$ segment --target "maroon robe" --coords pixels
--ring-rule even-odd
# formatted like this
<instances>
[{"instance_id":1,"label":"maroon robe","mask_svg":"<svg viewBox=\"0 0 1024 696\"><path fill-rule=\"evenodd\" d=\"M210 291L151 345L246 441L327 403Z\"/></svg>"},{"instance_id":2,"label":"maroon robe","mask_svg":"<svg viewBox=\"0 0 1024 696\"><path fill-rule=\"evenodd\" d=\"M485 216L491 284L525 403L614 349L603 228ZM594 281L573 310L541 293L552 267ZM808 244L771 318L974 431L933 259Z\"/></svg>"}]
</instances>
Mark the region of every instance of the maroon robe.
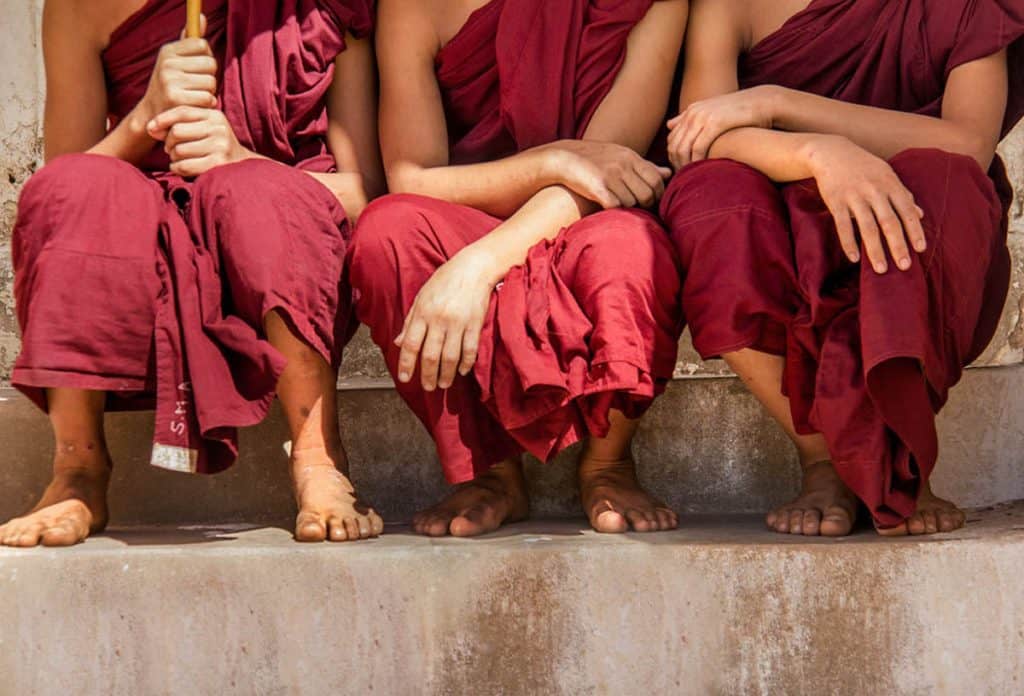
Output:
<instances>
[{"instance_id":1,"label":"maroon robe","mask_svg":"<svg viewBox=\"0 0 1024 696\"><path fill-rule=\"evenodd\" d=\"M677 173L662 203L662 213L684 265L683 301L697 350L706 358L748 348L787 356L784 383L798 432L824 434L839 474L867 506L879 527L895 526L914 512L918 494L934 467L938 451L935 417L966 365L979 356L995 331L1008 289L1007 213L1011 195L1003 164L996 158L988 177L971 158L928 149L901 152L890 163L926 214L922 220L929 247L905 273L895 268L880 276L867 264L850 264L840 248L833 220L812 180L778 186L750 167L724 159L697 163ZM1011 97L1005 124L1007 131L1024 114L1024 5L1010 0L816 0L741 58L739 75L742 88L772 84L875 107L939 116L947 76L958 66L1010 47Z\"/></svg>"},{"instance_id":2,"label":"maroon robe","mask_svg":"<svg viewBox=\"0 0 1024 696\"><path fill-rule=\"evenodd\" d=\"M220 100L241 144L280 163L253 160L217 168L189 182L168 173L168 158L158 144L139 168L114 158L83 154L60 156L34 176L23 189L13 241L16 301L23 342L11 381L44 409L47 386L109 391L111 409L156 405L153 464L170 469L211 473L228 467L237 455L236 428L256 423L266 415L285 359L262 336L263 317L278 309L300 336L335 365L350 328L349 300L339 283L349 230L345 212L330 190L300 170L329 173L335 166L327 147L326 93L334 77L334 59L345 49L345 32L367 35L374 13L371 0L207 1L208 37L219 64ZM150 0L114 32L103 56L112 124L124 117L143 96L160 46L178 38L185 15L184 0Z\"/></svg>"},{"instance_id":3,"label":"maroon robe","mask_svg":"<svg viewBox=\"0 0 1024 696\"><path fill-rule=\"evenodd\" d=\"M544 460L589 434L605 435L611 408L639 418L672 376L679 332L679 268L666 234L651 214L637 210L617 210L594 214L562 231L556 239L533 246L524 264L511 269L492 297L474 370L445 390L424 392L417 376L397 389L434 437L448 481L467 481L493 464L526 451ZM562 138L581 138L624 62L627 36L652 5L652 0L495 0L478 9L435 59L449 131L451 163L472 163L495 159ZM354 235L349 267L360 319L368 324L394 375L400 350L392 344L420 287L456 252L491 232L502 220L474 209L420 196L394 195L373 202L364 213Z\"/></svg>"}]
</instances>

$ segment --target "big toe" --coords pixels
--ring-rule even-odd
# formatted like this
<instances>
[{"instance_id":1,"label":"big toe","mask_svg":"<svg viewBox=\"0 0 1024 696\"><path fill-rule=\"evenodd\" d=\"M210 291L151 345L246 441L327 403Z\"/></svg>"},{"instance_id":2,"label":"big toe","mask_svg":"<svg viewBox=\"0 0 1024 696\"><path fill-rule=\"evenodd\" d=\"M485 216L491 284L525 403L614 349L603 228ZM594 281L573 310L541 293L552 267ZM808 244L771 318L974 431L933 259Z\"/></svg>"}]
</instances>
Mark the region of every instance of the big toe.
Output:
<instances>
[{"instance_id":1,"label":"big toe","mask_svg":"<svg viewBox=\"0 0 1024 696\"><path fill-rule=\"evenodd\" d=\"M303 542L315 542L324 541L327 537L327 526L319 513L312 511L300 511L297 517L295 535L296 540Z\"/></svg>"},{"instance_id":2,"label":"big toe","mask_svg":"<svg viewBox=\"0 0 1024 696\"><path fill-rule=\"evenodd\" d=\"M458 537L468 537L475 536L492 531L498 527L500 523L495 511L489 506L477 505L454 517L449 526L449 530L452 535Z\"/></svg>"},{"instance_id":3,"label":"big toe","mask_svg":"<svg viewBox=\"0 0 1024 696\"><path fill-rule=\"evenodd\" d=\"M591 520L591 524L594 530L601 533L623 533L627 531L629 526L626 517L621 513L613 509L605 509L593 516Z\"/></svg>"},{"instance_id":4,"label":"big toe","mask_svg":"<svg viewBox=\"0 0 1024 696\"><path fill-rule=\"evenodd\" d=\"M449 526L454 516L453 513L442 511L434 510L420 513L414 517L413 523L413 527L416 532L427 536L436 537L446 536L449 532Z\"/></svg>"},{"instance_id":5,"label":"big toe","mask_svg":"<svg viewBox=\"0 0 1024 696\"><path fill-rule=\"evenodd\" d=\"M69 546L78 543L86 537L72 520L60 520L55 524L44 529L39 537L39 541L46 546Z\"/></svg>"}]
</instances>

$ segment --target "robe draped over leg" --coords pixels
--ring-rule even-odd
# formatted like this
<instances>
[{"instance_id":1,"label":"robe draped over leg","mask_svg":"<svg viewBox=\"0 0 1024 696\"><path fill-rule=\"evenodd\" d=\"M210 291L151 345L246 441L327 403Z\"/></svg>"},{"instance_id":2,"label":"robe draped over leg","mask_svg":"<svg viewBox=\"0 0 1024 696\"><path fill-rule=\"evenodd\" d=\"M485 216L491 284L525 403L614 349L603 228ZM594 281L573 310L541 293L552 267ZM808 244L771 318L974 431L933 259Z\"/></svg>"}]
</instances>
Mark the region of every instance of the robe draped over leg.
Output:
<instances>
[{"instance_id":1,"label":"robe draped over leg","mask_svg":"<svg viewBox=\"0 0 1024 696\"><path fill-rule=\"evenodd\" d=\"M279 310L296 334L335 366L354 327L350 296L341 281L349 233L348 218L333 193L302 170L329 172L335 167L326 145L326 93L333 79L333 60L344 48L345 31L365 36L373 20L370 0L264 3L247 0L214 0L203 5L209 20L208 37L222 70L219 79L225 112L242 144L277 161L249 160L216 168L189 182L167 172L168 158L158 145L139 167L111 158L81 153L59 157L39 171L24 187L13 237L16 301L24 344L11 381L45 410L45 387L105 390L111 409L156 407L153 464L176 470L212 473L230 466L237 454L236 428L257 423L267 414L285 359L264 339L262 323L268 311ZM151 0L115 31L103 56L113 123L124 116L142 97L160 46L177 38L184 2Z\"/></svg>"},{"instance_id":2,"label":"robe draped over leg","mask_svg":"<svg viewBox=\"0 0 1024 696\"><path fill-rule=\"evenodd\" d=\"M867 265L849 263L841 249L833 220L812 180L778 186L749 166L727 160L700 161L681 170L670 183L660 209L684 268L683 303L697 350L706 358L747 348L786 357L783 391L789 398L797 432L824 434L838 474L868 507L878 527L895 527L915 511L918 494L934 468L939 450L934 418L967 365L979 356L994 334L1008 289L1007 211L1012 195L999 157L987 174L970 158L927 148L898 153L889 163L924 211L923 226L929 246L908 271L891 270L879 276ZM935 2L929 0L861 1L817 0L744 56L739 67L741 87L776 84L843 100L938 117L946 76L958 65L1008 48L1011 90L1005 128L1010 129L1024 113L1024 10L998 0Z\"/></svg>"},{"instance_id":3,"label":"robe draped over leg","mask_svg":"<svg viewBox=\"0 0 1024 696\"><path fill-rule=\"evenodd\" d=\"M492 296L473 372L446 390L424 392L417 376L397 389L434 438L446 477L453 483L468 481L494 464L525 451L544 461L586 436L607 434L609 409L619 409L632 419L640 416L663 390L674 369L680 325L678 261L656 217L636 209L594 213L529 250L525 264L512 268ZM627 37L652 4L652 0L493 0L479 8L436 58L437 74L449 132L451 164L489 161L562 138L580 139L623 64ZM502 221L477 210L421 196L390 195L372 203L362 215L351 245L349 265L358 318L366 324L395 376L399 351L393 342L420 287L460 249L490 232Z\"/></svg>"}]
</instances>

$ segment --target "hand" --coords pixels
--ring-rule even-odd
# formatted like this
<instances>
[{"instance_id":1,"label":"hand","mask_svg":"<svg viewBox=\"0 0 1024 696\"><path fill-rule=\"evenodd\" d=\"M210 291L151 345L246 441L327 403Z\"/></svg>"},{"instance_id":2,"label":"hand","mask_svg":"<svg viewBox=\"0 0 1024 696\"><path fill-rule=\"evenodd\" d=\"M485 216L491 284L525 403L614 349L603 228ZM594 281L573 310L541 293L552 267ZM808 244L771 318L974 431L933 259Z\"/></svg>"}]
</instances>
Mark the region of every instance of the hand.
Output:
<instances>
[{"instance_id":1,"label":"hand","mask_svg":"<svg viewBox=\"0 0 1024 696\"><path fill-rule=\"evenodd\" d=\"M139 104L147 120L178 106L191 106L205 108L217 107L216 89L217 63L207 41L201 38L183 38L161 47L147 90ZM204 15L201 19L202 33L206 32L206 20Z\"/></svg>"},{"instance_id":2,"label":"hand","mask_svg":"<svg viewBox=\"0 0 1024 696\"><path fill-rule=\"evenodd\" d=\"M860 252L853 226L855 219L869 262L878 274L887 273L888 266L882 240L883 235L888 248L900 271L911 268L911 256L908 250L907 239L917 253L925 251L927 244L921 222L924 212L915 204L913 194L906 188L888 163L845 138L836 136L817 136L811 140L806 151L807 161L823 199L833 216L843 250L852 262L860 261Z\"/></svg>"},{"instance_id":3,"label":"hand","mask_svg":"<svg viewBox=\"0 0 1024 696\"><path fill-rule=\"evenodd\" d=\"M164 141L164 148L172 162L170 170L182 177L196 177L217 166L240 161L258 156L239 143L227 118L221 110L184 106L178 106L157 116L147 124L147 131L154 139Z\"/></svg>"},{"instance_id":4,"label":"hand","mask_svg":"<svg viewBox=\"0 0 1024 696\"><path fill-rule=\"evenodd\" d=\"M668 140L668 152L670 161L676 170L690 163L706 159L713 144L721 135L736 128L749 127L772 128L771 99L772 92L770 87L755 87L691 103L677 116L670 120L667 124L671 131Z\"/></svg>"},{"instance_id":5,"label":"hand","mask_svg":"<svg viewBox=\"0 0 1024 696\"><path fill-rule=\"evenodd\" d=\"M407 315L402 331L394 341L401 349L398 366L398 380L403 383L410 382L419 358L422 389L429 392L438 387L446 389L454 382L456 371L463 376L469 374L476 360L480 334L495 283L488 280L493 274L488 255L471 246L465 248L437 270L419 291Z\"/></svg>"},{"instance_id":6,"label":"hand","mask_svg":"<svg viewBox=\"0 0 1024 696\"><path fill-rule=\"evenodd\" d=\"M605 209L638 206L649 208L654 206L664 193L665 181L673 174L668 168L659 167L643 158L630 148L616 144L581 140L562 140L546 147L553 157L554 179L577 194L600 205Z\"/></svg>"}]
</instances>

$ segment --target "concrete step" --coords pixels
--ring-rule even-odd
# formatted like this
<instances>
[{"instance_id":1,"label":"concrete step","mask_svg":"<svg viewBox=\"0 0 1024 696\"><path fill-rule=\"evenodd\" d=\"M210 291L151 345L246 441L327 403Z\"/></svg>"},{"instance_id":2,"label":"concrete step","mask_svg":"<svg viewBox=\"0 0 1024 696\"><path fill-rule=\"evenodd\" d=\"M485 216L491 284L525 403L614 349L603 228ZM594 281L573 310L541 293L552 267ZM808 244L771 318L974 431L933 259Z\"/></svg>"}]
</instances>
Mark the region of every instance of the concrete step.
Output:
<instances>
[{"instance_id":1,"label":"concrete step","mask_svg":"<svg viewBox=\"0 0 1024 696\"><path fill-rule=\"evenodd\" d=\"M754 516L686 517L680 531L653 535L597 535L575 521L534 521L476 540L426 539L392 526L380 540L340 545L293 543L284 529L233 526L120 529L71 549L0 550L0 694L39 694L462 694L1010 694L1024 691L1024 503L973 512L965 530L935 537L882 540L869 530L835 541L773 535Z\"/></svg>"},{"instance_id":2,"label":"concrete step","mask_svg":"<svg viewBox=\"0 0 1024 696\"><path fill-rule=\"evenodd\" d=\"M635 450L642 480L673 507L683 513L750 513L762 511L795 493L799 471L789 444L735 378L677 379L645 420ZM262 522L285 523L293 514L283 447L288 435L277 410L267 422L244 433L241 461L229 472L208 478L158 470L148 465L152 413L115 414L109 417L108 433L116 463L111 497L114 524ZM941 418L942 458L934 480L938 491L965 505L982 506L1024 497L1024 366L969 370ZM356 484L388 521L402 522L446 492L431 441L392 389L350 388L340 394L342 423ZM0 471L0 517L6 518L26 511L47 483L52 447L46 418L14 391L0 392L0 443L5 459ZM535 514L548 518L579 515L574 479L574 451L569 451L548 467L532 461L529 468Z\"/></svg>"}]
</instances>

